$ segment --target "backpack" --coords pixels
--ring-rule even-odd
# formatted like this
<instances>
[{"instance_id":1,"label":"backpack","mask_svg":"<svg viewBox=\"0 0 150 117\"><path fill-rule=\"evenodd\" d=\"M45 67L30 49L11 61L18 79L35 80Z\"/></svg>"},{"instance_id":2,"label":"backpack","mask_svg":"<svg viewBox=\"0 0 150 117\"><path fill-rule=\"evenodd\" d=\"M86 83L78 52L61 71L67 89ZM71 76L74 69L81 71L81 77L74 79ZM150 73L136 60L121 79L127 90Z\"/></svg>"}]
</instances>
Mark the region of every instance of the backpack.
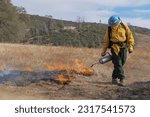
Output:
<instances>
[{"instance_id":1,"label":"backpack","mask_svg":"<svg viewBox=\"0 0 150 117\"><path fill-rule=\"evenodd\" d=\"M112 29L109 25L108 28L108 33L109 43L108 48L110 49L113 44L114 43L110 40L111 38ZM126 32L126 27L125 26L121 21L120 25L121 24L125 30ZM127 39L127 34L125 32L126 37ZM122 44L120 43L116 42L118 43L115 44ZM127 40L124 42L127 43Z\"/></svg>"}]
</instances>

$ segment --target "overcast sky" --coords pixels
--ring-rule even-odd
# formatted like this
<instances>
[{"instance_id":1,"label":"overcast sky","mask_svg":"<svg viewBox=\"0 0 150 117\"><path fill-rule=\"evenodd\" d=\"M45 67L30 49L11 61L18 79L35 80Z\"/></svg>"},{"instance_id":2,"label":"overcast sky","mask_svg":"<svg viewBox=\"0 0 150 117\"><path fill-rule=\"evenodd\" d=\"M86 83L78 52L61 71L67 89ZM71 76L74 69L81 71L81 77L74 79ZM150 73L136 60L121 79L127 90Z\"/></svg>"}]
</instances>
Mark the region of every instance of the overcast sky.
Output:
<instances>
[{"instance_id":1,"label":"overcast sky","mask_svg":"<svg viewBox=\"0 0 150 117\"><path fill-rule=\"evenodd\" d=\"M12 3L17 6L22 6L26 9L27 13L32 14L44 16L47 15L51 15L54 17L52 18L61 19L75 21L77 21L77 17L80 16L80 17L84 17L85 21L90 22L99 22L100 19L102 23L107 23L108 19L111 15L116 15L120 16L122 20L126 23L130 23L130 24L142 27L145 27L150 29L150 0L12 0Z\"/></svg>"}]
</instances>

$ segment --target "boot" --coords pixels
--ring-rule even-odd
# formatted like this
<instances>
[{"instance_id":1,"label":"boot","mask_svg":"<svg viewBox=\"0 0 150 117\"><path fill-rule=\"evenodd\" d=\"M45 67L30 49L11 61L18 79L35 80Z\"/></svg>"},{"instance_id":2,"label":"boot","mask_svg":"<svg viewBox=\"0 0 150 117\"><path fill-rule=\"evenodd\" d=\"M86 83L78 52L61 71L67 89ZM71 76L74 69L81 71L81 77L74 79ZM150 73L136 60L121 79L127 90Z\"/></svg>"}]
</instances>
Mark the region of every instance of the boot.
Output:
<instances>
[{"instance_id":1,"label":"boot","mask_svg":"<svg viewBox=\"0 0 150 117\"><path fill-rule=\"evenodd\" d=\"M125 82L124 79L120 79L119 87L120 86L125 86Z\"/></svg>"},{"instance_id":2,"label":"boot","mask_svg":"<svg viewBox=\"0 0 150 117\"><path fill-rule=\"evenodd\" d=\"M118 83L117 79L116 78L112 78L112 84L117 85Z\"/></svg>"}]
</instances>

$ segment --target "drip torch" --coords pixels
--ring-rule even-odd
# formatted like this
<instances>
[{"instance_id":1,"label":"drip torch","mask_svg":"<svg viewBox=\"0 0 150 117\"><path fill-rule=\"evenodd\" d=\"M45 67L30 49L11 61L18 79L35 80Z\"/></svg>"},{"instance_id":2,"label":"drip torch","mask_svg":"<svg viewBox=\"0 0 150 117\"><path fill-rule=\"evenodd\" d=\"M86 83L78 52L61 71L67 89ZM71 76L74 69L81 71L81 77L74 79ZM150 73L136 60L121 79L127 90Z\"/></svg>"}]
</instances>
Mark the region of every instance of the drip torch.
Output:
<instances>
[{"instance_id":1,"label":"drip torch","mask_svg":"<svg viewBox=\"0 0 150 117\"><path fill-rule=\"evenodd\" d=\"M107 51L106 55L100 58L99 61L91 65L92 68L94 65L101 63L99 64L102 64L106 63L112 60L112 55L108 52Z\"/></svg>"}]
</instances>

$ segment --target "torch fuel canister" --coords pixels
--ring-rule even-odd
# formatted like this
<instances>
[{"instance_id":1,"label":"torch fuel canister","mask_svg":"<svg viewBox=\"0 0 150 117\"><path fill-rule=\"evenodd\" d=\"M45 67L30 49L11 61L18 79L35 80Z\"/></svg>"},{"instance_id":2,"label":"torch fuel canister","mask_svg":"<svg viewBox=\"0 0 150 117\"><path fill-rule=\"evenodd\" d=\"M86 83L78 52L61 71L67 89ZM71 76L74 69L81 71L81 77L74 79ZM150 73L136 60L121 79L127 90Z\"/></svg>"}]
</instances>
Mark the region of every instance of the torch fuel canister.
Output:
<instances>
[{"instance_id":1,"label":"torch fuel canister","mask_svg":"<svg viewBox=\"0 0 150 117\"><path fill-rule=\"evenodd\" d=\"M108 53L108 54L104 56L101 58L100 58L99 62L102 64L106 63L112 60L112 55Z\"/></svg>"}]
</instances>

